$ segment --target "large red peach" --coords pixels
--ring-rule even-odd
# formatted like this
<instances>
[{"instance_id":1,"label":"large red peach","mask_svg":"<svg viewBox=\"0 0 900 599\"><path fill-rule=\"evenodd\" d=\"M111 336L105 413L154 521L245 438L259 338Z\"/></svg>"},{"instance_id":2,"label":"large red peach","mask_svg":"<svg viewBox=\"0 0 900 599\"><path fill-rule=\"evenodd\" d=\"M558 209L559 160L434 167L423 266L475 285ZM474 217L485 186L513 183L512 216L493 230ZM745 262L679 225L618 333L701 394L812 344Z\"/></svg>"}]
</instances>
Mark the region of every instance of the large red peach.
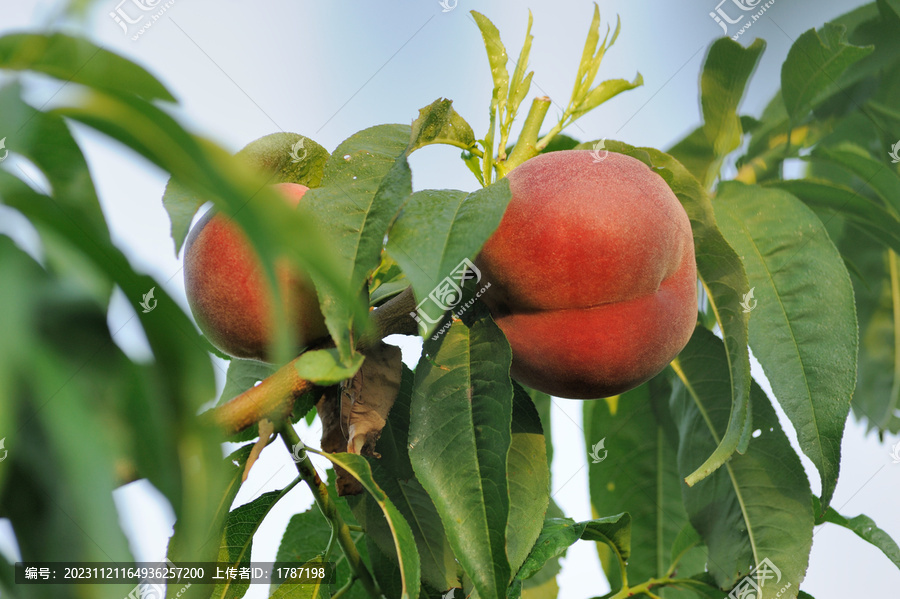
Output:
<instances>
[{"instance_id":1,"label":"large red peach","mask_svg":"<svg viewBox=\"0 0 900 599\"><path fill-rule=\"evenodd\" d=\"M184 257L184 276L187 299L199 326L211 343L226 353L239 358L266 360L269 346L274 336L274 303L258 257L241 229L224 216L210 209L193 227L186 241ZM276 268L279 297L294 333L294 343L298 349L328 335L315 289L306 274L284 264L278 264ZM299 184L283 183L274 186L292 206L296 206L308 188Z\"/></svg>"},{"instance_id":2,"label":"large red peach","mask_svg":"<svg viewBox=\"0 0 900 599\"><path fill-rule=\"evenodd\" d=\"M590 150L573 150L542 154L526 162L508 174L512 197L499 226L483 248L476 263L492 286L482 297L511 344L513 355L511 375L528 386L561 397L584 399L610 396L632 389L661 371L687 344L697 321L697 279L691 226L683 207L663 179L639 160L611 152L600 162Z\"/></svg>"}]
</instances>

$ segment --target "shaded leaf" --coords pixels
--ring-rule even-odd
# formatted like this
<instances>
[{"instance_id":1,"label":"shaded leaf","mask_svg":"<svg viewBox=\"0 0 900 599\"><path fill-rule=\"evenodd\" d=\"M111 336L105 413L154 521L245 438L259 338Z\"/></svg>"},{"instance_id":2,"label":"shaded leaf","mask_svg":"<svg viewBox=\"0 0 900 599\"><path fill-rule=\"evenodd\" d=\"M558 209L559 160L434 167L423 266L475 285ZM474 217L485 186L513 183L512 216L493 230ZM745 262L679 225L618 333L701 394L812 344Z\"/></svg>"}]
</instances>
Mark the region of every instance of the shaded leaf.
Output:
<instances>
[{"instance_id":1,"label":"shaded leaf","mask_svg":"<svg viewBox=\"0 0 900 599\"><path fill-rule=\"evenodd\" d=\"M812 159L839 166L856 176L876 193L895 216L900 217L900 175L880 162L876 160L864 149L851 143L844 143L834 147L820 145L815 148L811 154Z\"/></svg>"},{"instance_id":2,"label":"shaded leaf","mask_svg":"<svg viewBox=\"0 0 900 599\"><path fill-rule=\"evenodd\" d=\"M411 526L421 561L422 583L433 589L443 591L458 585L457 564L449 544L439 515L431 499L416 479L408 456L410 404L414 380L414 373L404 365L400 389L377 446L382 457L370 460L374 479L392 500ZM377 507L366 501L362 508L366 512L368 537L390 558L393 541L386 521L380 513L376 514Z\"/></svg>"},{"instance_id":3,"label":"shaded leaf","mask_svg":"<svg viewBox=\"0 0 900 599\"><path fill-rule=\"evenodd\" d=\"M521 580L531 577L549 560L563 554L567 548L579 539L602 542L610 546L622 564L628 560L631 549L630 516L625 513L578 523L568 518L547 520L531 552L516 577Z\"/></svg>"},{"instance_id":4,"label":"shaded leaf","mask_svg":"<svg viewBox=\"0 0 900 599\"><path fill-rule=\"evenodd\" d=\"M670 559L682 530L690 525L681 498L682 481L677 465L677 432L669 414L667 404L671 390L667 372L620 396L584 403L585 442L589 448L602 439L606 439L605 450L599 452L600 461L588 459L588 476L592 510L596 515L628 511L631 523L630 532L634 549L627 564L627 579L632 582L664 577L671 563ZM612 589L621 587L621 576L616 556L605 547L597 545L601 561ZM699 552L686 559L678 571L689 575L704 570L705 556Z\"/></svg>"},{"instance_id":5,"label":"shaded leaf","mask_svg":"<svg viewBox=\"0 0 900 599\"><path fill-rule=\"evenodd\" d=\"M157 79L142 67L87 40L60 33L45 34L31 33L16 33L0 37L0 68L21 71L32 71L45 74L65 82L79 83L100 90L135 95L147 100L163 100L174 102L175 98Z\"/></svg>"},{"instance_id":6,"label":"shaded leaf","mask_svg":"<svg viewBox=\"0 0 900 599\"><path fill-rule=\"evenodd\" d=\"M804 179L776 181L767 182L766 186L774 187L785 190L800 199L810 207L824 209L836 212L882 243L896 252L900 252L900 219L883 208L875 201L846 186L828 181L808 178Z\"/></svg>"},{"instance_id":7,"label":"shaded leaf","mask_svg":"<svg viewBox=\"0 0 900 599\"><path fill-rule=\"evenodd\" d=\"M895 252L885 250L879 245L867 238L849 234L840 244L841 251L845 258L858 268L857 278L853 279L860 330L857 387L852 400L852 406L858 418L867 420L869 430L874 428L900 433L900 415L897 410L900 405L900 370L896 359L900 337L900 319L896 316L900 311L900 260Z\"/></svg>"},{"instance_id":8,"label":"shaded leaf","mask_svg":"<svg viewBox=\"0 0 900 599\"><path fill-rule=\"evenodd\" d=\"M755 383L751 389L753 425L758 431L743 455L736 454L718 470L692 487L682 486L683 501L691 522L709 549L708 568L720 588L730 588L742 577L767 558L782 572L784 580L798 587L805 574L812 542L813 507L809 499L809 484L802 465L781 428L777 416L760 388ZM727 426L730 408L728 397L730 384L727 359L722 342L706 329L698 326L691 340L673 364L683 382L677 382L670 402L673 418L679 429L678 467L682 474L692 471L718 443ZM775 596L766 592L765 599Z\"/></svg>"},{"instance_id":9,"label":"shaded leaf","mask_svg":"<svg viewBox=\"0 0 900 599\"><path fill-rule=\"evenodd\" d=\"M324 554L332 533L330 524L318 508L314 506L308 510L292 516L282 536L275 560L276 564L303 563L311 561ZM345 555L339 549L332 554L331 560L335 563L335 583L329 587L332 592L343 586L350 579L352 571ZM333 470L329 470L328 488L344 522L348 524L357 525L352 513L343 499L335 497L335 478ZM350 533L365 563L368 559L364 534L360 532ZM355 599L368 597L361 584L357 584L346 595ZM274 592L276 588L271 588L269 592Z\"/></svg>"},{"instance_id":10,"label":"shaded leaf","mask_svg":"<svg viewBox=\"0 0 900 599\"><path fill-rule=\"evenodd\" d=\"M228 515L217 558L219 562L225 562L235 567L248 567L250 563L253 537L263 520L278 500L285 496L300 480L299 476L289 485L280 491L266 492L250 502L232 510ZM217 583L211 596L213 598L229 599L243 597L249 587L249 583L238 580Z\"/></svg>"},{"instance_id":11,"label":"shaded leaf","mask_svg":"<svg viewBox=\"0 0 900 599\"><path fill-rule=\"evenodd\" d=\"M541 531L550 500L550 469L540 415L528 393L521 386L515 385L513 399L512 434L507 463L508 487L510 509L506 531L507 544L506 550L512 573L516 572L525 560Z\"/></svg>"},{"instance_id":12,"label":"shaded leaf","mask_svg":"<svg viewBox=\"0 0 900 599\"><path fill-rule=\"evenodd\" d=\"M224 386L215 406L221 406L272 374L277 370L273 365L254 360L247 360L234 358L229 363Z\"/></svg>"},{"instance_id":13,"label":"shaded leaf","mask_svg":"<svg viewBox=\"0 0 900 599\"><path fill-rule=\"evenodd\" d=\"M848 67L873 52L873 47L858 47L846 43L845 38L846 27L826 22L821 32L811 29L803 33L793 44L782 66L781 75L782 94L787 111L792 120L797 121L806 115L816 104L835 91L835 83Z\"/></svg>"},{"instance_id":14,"label":"shaded leaf","mask_svg":"<svg viewBox=\"0 0 900 599\"><path fill-rule=\"evenodd\" d=\"M717 159L715 152L706 135L704 127L700 126L678 142L667 151L673 158L677 160L697 179L705 182L712 172L718 173L718 169L713 170L712 165Z\"/></svg>"}]
</instances>

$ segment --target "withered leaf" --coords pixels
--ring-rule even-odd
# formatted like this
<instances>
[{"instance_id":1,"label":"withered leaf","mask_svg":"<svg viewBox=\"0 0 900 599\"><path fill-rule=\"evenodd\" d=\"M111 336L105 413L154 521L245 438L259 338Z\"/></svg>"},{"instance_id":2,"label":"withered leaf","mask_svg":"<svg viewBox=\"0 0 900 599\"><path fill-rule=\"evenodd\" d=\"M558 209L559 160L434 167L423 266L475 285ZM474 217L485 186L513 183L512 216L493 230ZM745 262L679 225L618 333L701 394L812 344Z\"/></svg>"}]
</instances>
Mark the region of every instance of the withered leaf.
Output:
<instances>
[{"instance_id":1,"label":"withered leaf","mask_svg":"<svg viewBox=\"0 0 900 599\"><path fill-rule=\"evenodd\" d=\"M366 352L366 358L360 370L353 377L341 383L341 428L347 439L346 451L350 453L380 457L374 450L377 441L386 423L389 412L395 401L400 388L402 372L402 354L400 348L382 342Z\"/></svg>"}]
</instances>

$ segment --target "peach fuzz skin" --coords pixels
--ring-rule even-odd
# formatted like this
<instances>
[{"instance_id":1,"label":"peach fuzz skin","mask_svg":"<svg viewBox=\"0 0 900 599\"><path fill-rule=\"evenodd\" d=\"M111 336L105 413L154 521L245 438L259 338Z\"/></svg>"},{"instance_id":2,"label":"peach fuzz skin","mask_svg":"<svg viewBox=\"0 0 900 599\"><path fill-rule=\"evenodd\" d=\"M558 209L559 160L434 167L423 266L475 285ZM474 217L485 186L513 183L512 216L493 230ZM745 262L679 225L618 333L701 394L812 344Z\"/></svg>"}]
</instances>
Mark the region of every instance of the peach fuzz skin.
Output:
<instances>
[{"instance_id":1,"label":"peach fuzz skin","mask_svg":"<svg viewBox=\"0 0 900 599\"><path fill-rule=\"evenodd\" d=\"M693 239L688 215L663 179L641 161L612 151L598 163L590 150L570 150L539 155L513 170L508 176L512 198L498 228L485 245L476 263L492 287L482 298L513 347L512 376L528 386L559 397L581 399L608 397L632 389L660 372L687 345L697 321L697 286Z\"/></svg>"},{"instance_id":2,"label":"peach fuzz skin","mask_svg":"<svg viewBox=\"0 0 900 599\"><path fill-rule=\"evenodd\" d=\"M184 254L184 282L189 305L201 329L211 343L224 352L235 357L265 361L273 330L273 297L266 284L265 276L258 258L241 229L222 215L210 210L192 228L186 242ZM276 266L280 298L295 334L294 342L298 349L328 335L314 286L304 274L283 263ZM308 188L299 184L283 183L274 186L291 206L297 206Z\"/></svg>"}]
</instances>

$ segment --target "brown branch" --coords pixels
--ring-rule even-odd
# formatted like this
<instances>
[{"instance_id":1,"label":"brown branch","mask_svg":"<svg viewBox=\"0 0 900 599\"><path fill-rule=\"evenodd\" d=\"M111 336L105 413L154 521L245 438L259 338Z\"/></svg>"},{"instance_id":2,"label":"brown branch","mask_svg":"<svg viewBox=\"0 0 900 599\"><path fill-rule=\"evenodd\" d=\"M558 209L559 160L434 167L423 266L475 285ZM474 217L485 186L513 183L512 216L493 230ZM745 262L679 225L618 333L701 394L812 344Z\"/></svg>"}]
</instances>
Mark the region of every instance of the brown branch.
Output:
<instances>
[{"instance_id":1,"label":"brown branch","mask_svg":"<svg viewBox=\"0 0 900 599\"><path fill-rule=\"evenodd\" d=\"M251 426L265 417L277 422L289 416L297 398L310 391L315 387L313 383L300 377L294 365L299 357L286 364L256 386L249 389L222 406L210 410L203 415L228 435L233 435ZM415 312L416 306L411 286L370 313L371 325L370 332L362 336L356 349L364 350L372 346L386 336L393 334L414 335L418 333L417 323L410 314Z\"/></svg>"}]
</instances>

